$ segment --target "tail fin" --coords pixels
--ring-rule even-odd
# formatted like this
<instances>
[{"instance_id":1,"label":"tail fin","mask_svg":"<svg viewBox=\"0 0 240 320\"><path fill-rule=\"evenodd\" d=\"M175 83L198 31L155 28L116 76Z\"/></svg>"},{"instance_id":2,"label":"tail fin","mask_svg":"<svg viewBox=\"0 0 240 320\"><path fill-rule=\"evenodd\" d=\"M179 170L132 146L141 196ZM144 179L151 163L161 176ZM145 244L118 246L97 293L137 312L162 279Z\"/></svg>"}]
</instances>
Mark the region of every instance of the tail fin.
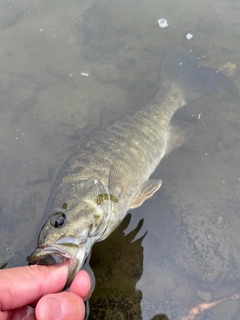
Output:
<instances>
[{"instance_id":1,"label":"tail fin","mask_svg":"<svg viewBox=\"0 0 240 320\"><path fill-rule=\"evenodd\" d=\"M184 55L180 53L173 50L169 50L165 55L162 61L161 69L160 74L160 86L167 90L173 88L177 88L181 93L185 103L189 102L204 96L208 94L218 87L226 78L224 74L219 71L206 67L201 66Z\"/></svg>"}]
</instances>

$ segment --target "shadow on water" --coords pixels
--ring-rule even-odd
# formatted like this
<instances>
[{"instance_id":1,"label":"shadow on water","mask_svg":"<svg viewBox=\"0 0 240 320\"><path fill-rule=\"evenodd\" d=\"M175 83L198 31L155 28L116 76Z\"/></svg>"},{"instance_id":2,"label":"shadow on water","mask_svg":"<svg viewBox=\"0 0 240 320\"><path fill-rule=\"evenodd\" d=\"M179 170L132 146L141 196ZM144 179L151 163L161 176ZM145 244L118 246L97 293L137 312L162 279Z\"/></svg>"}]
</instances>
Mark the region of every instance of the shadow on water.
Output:
<instances>
[{"instance_id":1,"label":"shadow on water","mask_svg":"<svg viewBox=\"0 0 240 320\"><path fill-rule=\"evenodd\" d=\"M144 247L141 244L147 233L146 231L139 239L137 236L143 225L144 219L140 220L136 228L128 234L124 236L124 231L130 223L131 217L129 213L118 229L114 232L104 241L96 244L93 249L90 265L94 273L96 280L96 287L89 301L90 313L87 320L102 319L108 320L135 319L142 319L142 310L141 306L142 298L142 293L140 290L136 291L136 284L142 276L143 268ZM151 319L168 320L167 315L159 314Z\"/></svg>"}]
</instances>

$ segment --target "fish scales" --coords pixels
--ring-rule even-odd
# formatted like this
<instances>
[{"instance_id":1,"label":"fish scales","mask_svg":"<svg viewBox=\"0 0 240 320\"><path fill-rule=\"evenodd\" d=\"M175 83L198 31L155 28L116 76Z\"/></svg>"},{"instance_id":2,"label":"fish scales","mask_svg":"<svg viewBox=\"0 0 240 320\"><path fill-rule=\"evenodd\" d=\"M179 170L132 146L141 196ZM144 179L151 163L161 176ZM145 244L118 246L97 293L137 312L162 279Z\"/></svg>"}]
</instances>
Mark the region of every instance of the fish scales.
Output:
<instances>
[{"instance_id":1,"label":"fish scales","mask_svg":"<svg viewBox=\"0 0 240 320\"><path fill-rule=\"evenodd\" d=\"M123 152L135 156L141 154L141 158L137 157L138 164L141 166L147 162L153 162L153 168L150 173L153 171L164 153L165 136L169 125L170 120L174 112L172 109L166 116L164 105L160 106L158 101L153 103L136 113L133 117L129 116L121 121L118 121L107 127L103 127L99 129L86 139L72 155L67 164L67 169L64 177L58 177L62 183L71 181L82 180L101 175L103 183L108 183L109 170L117 154ZM97 165L101 162L101 166Z\"/></svg>"}]
</instances>

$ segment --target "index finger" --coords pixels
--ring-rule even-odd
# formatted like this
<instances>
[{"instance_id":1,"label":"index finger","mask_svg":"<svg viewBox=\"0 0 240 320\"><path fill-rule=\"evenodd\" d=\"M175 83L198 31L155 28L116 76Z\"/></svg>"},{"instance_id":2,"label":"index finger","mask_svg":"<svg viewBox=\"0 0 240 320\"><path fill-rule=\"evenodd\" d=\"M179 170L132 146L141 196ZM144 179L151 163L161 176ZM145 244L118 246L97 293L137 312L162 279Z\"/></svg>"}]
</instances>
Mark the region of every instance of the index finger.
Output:
<instances>
[{"instance_id":1,"label":"index finger","mask_svg":"<svg viewBox=\"0 0 240 320\"><path fill-rule=\"evenodd\" d=\"M43 296L49 293L54 293L58 292L62 290L67 280L68 274L68 262L58 266L42 266L36 265L0 270L0 311L9 310L21 307L30 304L39 299Z\"/></svg>"},{"instance_id":2,"label":"index finger","mask_svg":"<svg viewBox=\"0 0 240 320\"><path fill-rule=\"evenodd\" d=\"M78 274L75 277L72 284L71 285L69 290L79 295L83 300L87 300L89 297L91 293L92 288L92 284L91 279L89 275L86 270L80 270Z\"/></svg>"}]
</instances>

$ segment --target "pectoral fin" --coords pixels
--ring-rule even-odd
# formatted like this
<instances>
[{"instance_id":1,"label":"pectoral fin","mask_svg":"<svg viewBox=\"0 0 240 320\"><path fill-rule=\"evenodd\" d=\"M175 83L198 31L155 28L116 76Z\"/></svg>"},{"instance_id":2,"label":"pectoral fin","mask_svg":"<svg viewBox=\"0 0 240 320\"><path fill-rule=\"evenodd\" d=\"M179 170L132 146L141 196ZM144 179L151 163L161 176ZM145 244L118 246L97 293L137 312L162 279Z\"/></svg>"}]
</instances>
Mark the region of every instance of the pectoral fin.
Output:
<instances>
[{"instance_id":1,"label":"pectoral fin","mask_svg":"<svg viewBox=\"0 0 240 320\"><path fill-rule=\"evenodd\" d=\"M129 208L130 209L136 208L142 205L144 201L152 197L153 194L161 187L162 181L163 180L153 180L151 179L145 182L144 182L139 193L138 193L132 201Z\"/></svg>"},{"instance_id":2,"label":"pectoral fin","mask_svg":"<svg viewBox=\"0 0 240 320\"><path fill-rule=\"evenodd\" d=\"M131 161L125 161L120 158L120 159L115 160L111 168L109 176L109 192L113 195L118 198L121 195L122 191L129 187L132 184L134 175L136 174L133 165L131 165Z\"/></svg>"}]
</instances>

